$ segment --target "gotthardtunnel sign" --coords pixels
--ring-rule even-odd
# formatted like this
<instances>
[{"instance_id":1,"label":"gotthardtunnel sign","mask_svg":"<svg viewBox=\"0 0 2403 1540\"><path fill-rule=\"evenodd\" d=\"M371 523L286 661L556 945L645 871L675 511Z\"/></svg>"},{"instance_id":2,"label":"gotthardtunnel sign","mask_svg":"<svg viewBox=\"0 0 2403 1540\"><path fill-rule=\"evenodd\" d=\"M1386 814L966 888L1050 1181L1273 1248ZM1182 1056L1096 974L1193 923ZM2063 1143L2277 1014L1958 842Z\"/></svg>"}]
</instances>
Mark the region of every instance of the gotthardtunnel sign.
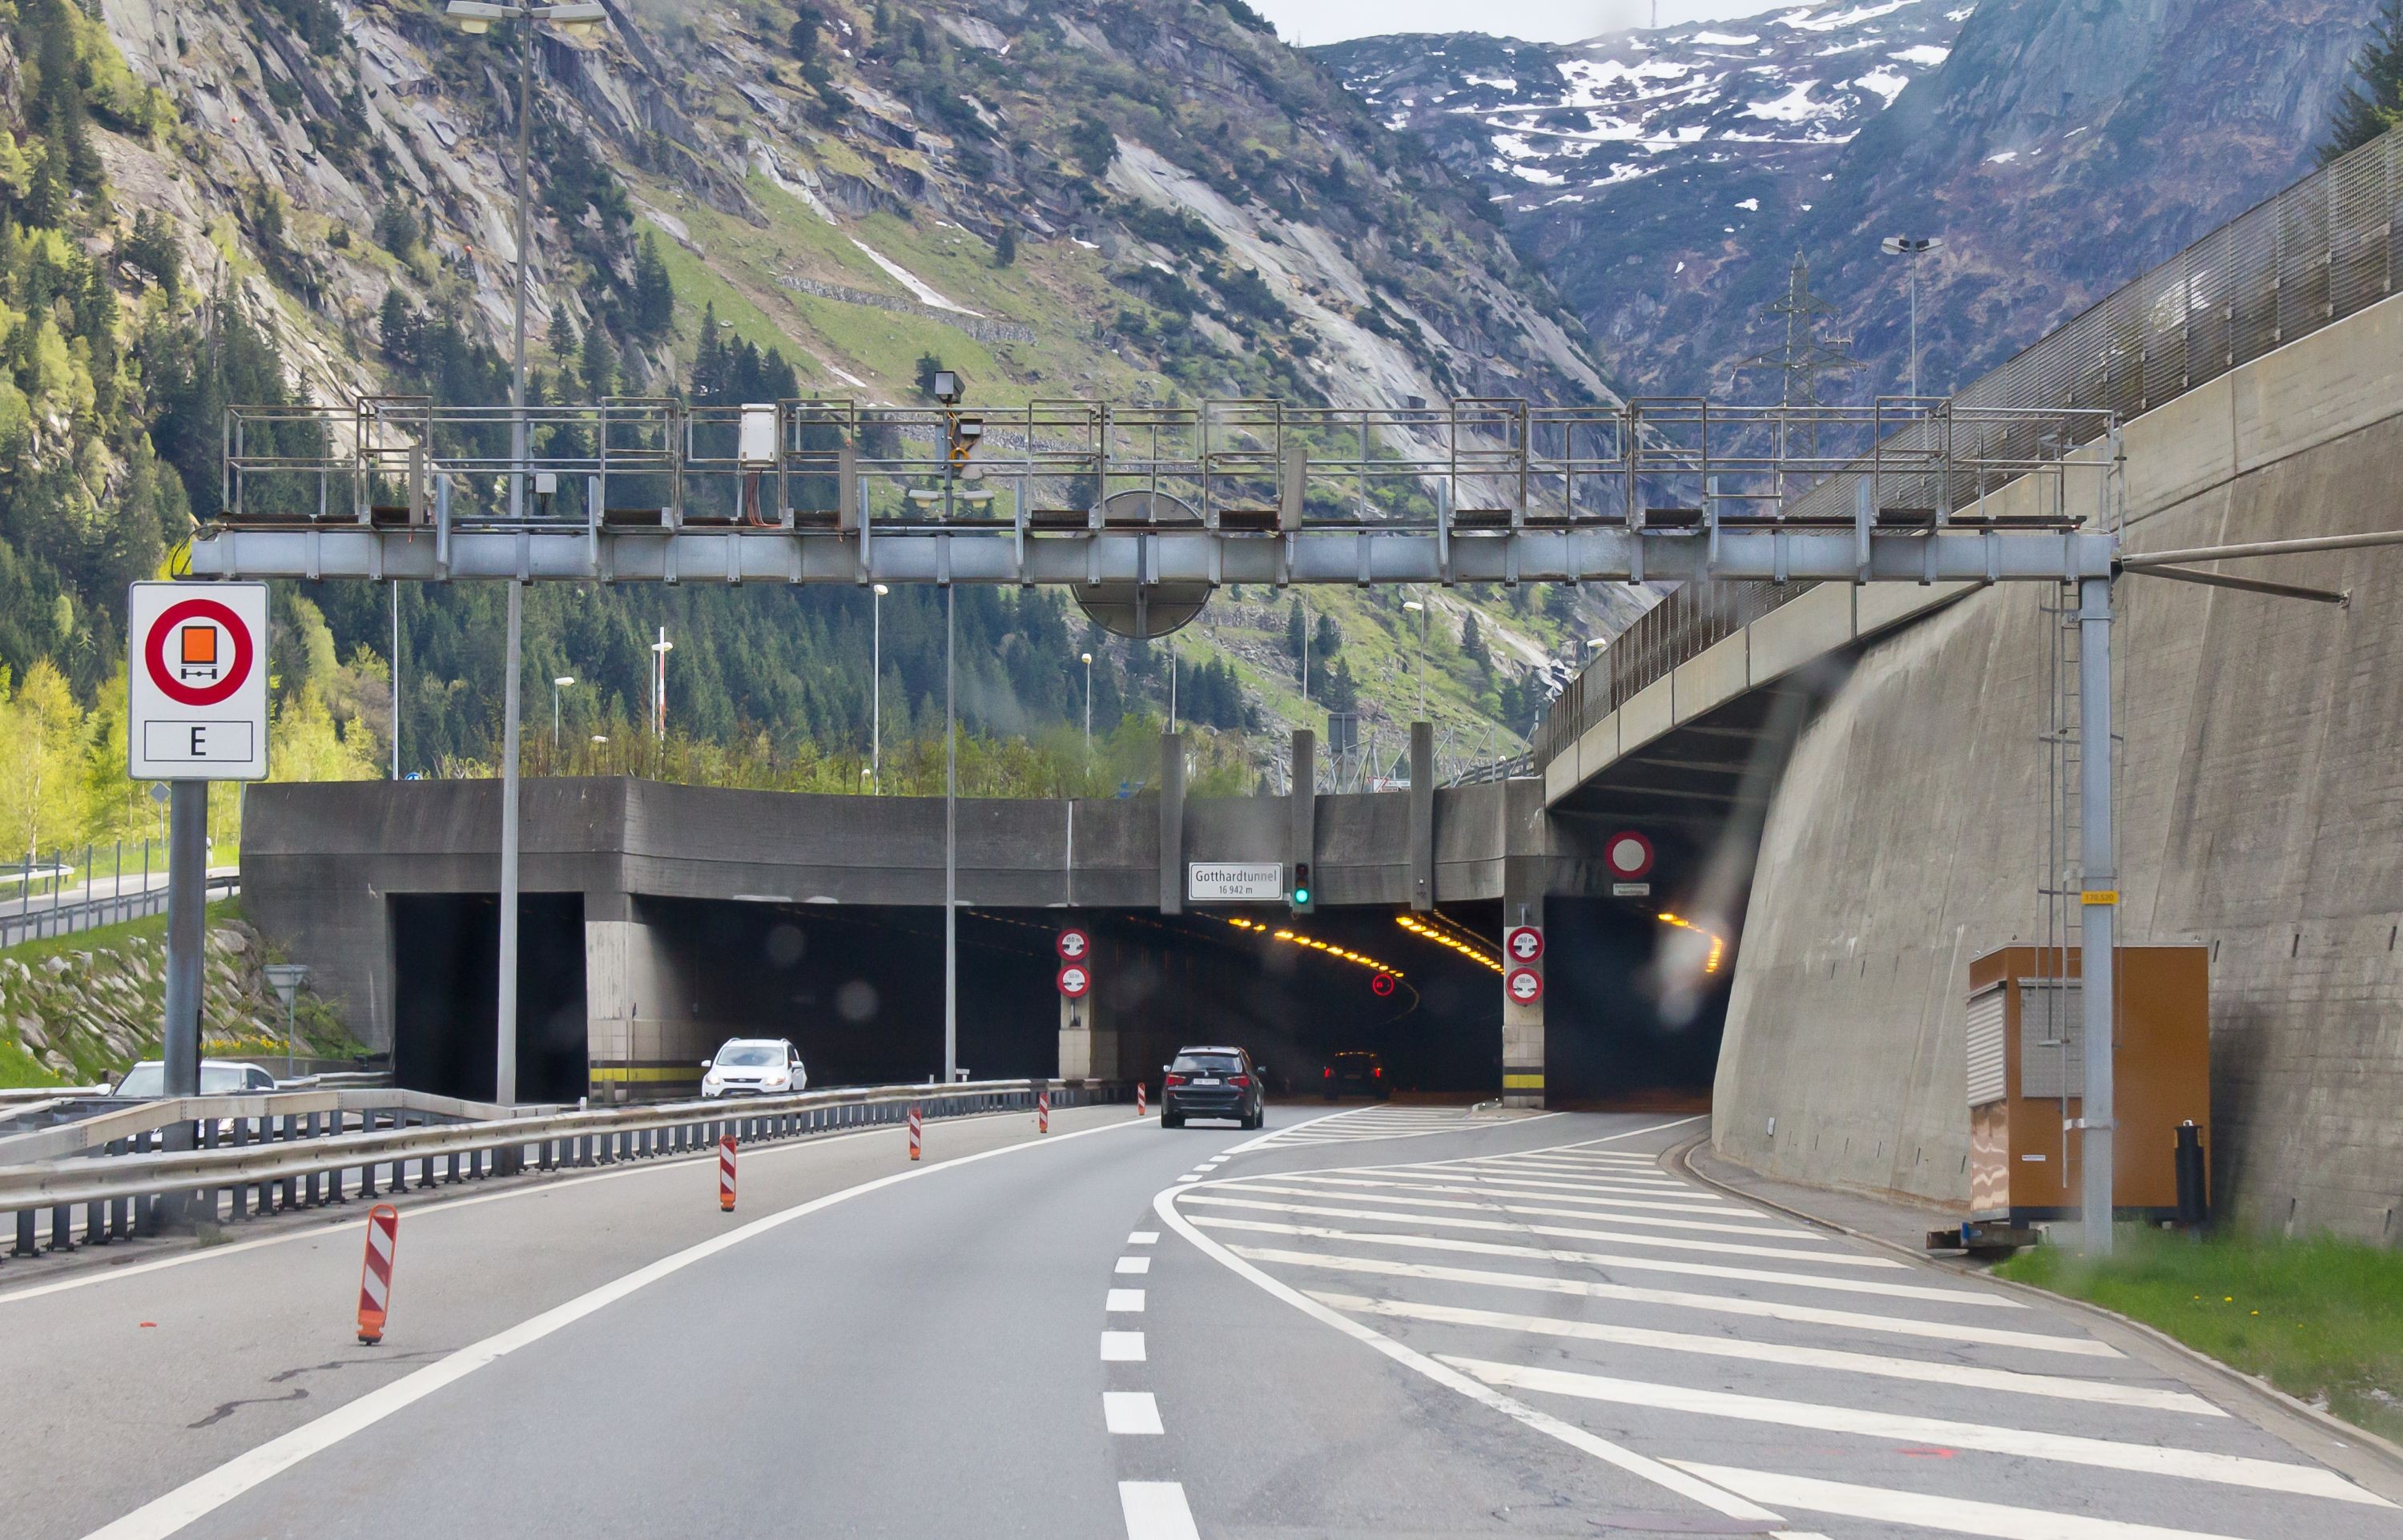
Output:
<instances>
[{"instance_id":1,"label":"gotthardtunnel sign","mask_svg":"<svg viewBox=\"0 0 2403 1540\"><path fill-rule=\"evenodd\" d=\"M132 584L129 603L129 774L137 780L262 780L268 774L267 590L264 584L203 584L159 582Z\"/></svg>"}]
</instances>

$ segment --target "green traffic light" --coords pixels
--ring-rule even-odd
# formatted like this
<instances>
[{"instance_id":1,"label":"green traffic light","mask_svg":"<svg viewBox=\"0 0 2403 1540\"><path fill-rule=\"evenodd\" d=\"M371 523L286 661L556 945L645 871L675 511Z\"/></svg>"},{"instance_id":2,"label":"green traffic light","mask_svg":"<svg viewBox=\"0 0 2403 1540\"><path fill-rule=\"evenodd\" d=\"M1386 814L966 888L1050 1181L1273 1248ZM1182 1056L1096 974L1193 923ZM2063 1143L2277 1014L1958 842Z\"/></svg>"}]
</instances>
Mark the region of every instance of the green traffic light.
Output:
<instances>
[{"instance_id":1,"label":"green traffic light","mask_svg":"<svg viewBox=\"0 0 2403 1540\"><path fill-rule=\"evenodd\" d=\"M1310 902L1311 895L1309 890L1305 888L1297 888L1293 895L1293 901L1297 904L1306 904Z\"/></svg>"}]
</instances>

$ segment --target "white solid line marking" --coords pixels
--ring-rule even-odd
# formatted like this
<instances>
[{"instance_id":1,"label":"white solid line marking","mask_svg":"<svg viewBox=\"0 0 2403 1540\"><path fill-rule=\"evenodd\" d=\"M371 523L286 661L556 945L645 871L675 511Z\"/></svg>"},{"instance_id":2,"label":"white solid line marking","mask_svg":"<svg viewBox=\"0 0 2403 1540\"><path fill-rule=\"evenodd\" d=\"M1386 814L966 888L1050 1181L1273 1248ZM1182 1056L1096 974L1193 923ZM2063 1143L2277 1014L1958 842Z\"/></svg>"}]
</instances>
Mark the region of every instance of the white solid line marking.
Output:
<instances>
[{"instance_id":1,"label":"white solid line marking","mask_svg":"<svg viewBox=\"0 0 2403 1540\"><path fill-rule=\"evenodd\" d=\"M1100 1339L1100 1359L1104 1362L1146 1362L1145 1335L1141 1331L1103 1331Z\"/></svg>"},{"instance_id":2,"label":"white solid line marking","mask_svg":"<svg viewBox=\"0 0 2403 1540\"><path fill-rule=\"evenodd\" d=\"M2001 1296L1957 1289L1823 1276L1775 1269L1728 1266L1604 1253L1469 1241L1456 1238L1352 1231L1330 1228L1211 1216L1193 1219L1193 1223L1206 1228L1365 1244L1567 1262L1625 1270L1659 1272L1786 1287L1804 1288L1984 1308L2023 1310L2022 1302Z\"/></svg>"},{"instance_id":3,"label":"white solid line marking","mask_svg":"<svg viewBox=\"0 0 2403 1540\"><path fill-rule=\"evenodd\" d=\"M1694 1115L1668 1122L1628 1131L1589 1141L1567 1147L1583 1149L1595 1145L1609 1144L1652 1132L1661 1131L1702 1120L1706 1115Z\"/></svg>"},{"instance_id":4,"label":"white solid line marking","mask_svg":"<svg viewBox=\"0 0 2403 1540\"><path fill-rule=\"evenodd\" d=\"M1164 1433L1155 1395L1148 1392L1104 1392L1103 1398L1105 1425L1109 1434L1131 1436L1159 1436Z\"/></svg>"},{"instance_id":5,"label":"white solid line marking","mask_svg":"<svg viewBox=\"0 0 2403 1540\"><path fill-rule=\"evenodd\" d=\"M1139 1230L1129 1233L1128 1244L1138 1245L1147 1245L1154 1244L1160 1239L1158 1231Z\"/></svg>"},{"instance_id":6,"label":"white solid line marking","mask_svg":"<svg viewBox=\"0 0 2403 1540\"><path fill-rule=\"evenodd\" d=\"M1115 1271L1120 1275L1147 1273L1151 1260L1149 1256L1129 1256L1118 1258L1115 1265Z\"/></svg>"},{"instance_id":7,"label":"white solid line marking","mask_svg":"<svg viewBox=\"0 0 2403 1540\"><path fill-rule=\"evenodd\" d=\"M1489 1185L1506 1185L1549 1193L1597 1193L1652 1199L1674 1198L1704 1203L1693 1212L1726 1212L1729 1205L1728 1200L1684 1186L1660 1187L1616 1181L1556 1181L1514 1171L1485 1166L1471 1167L1456 1166L1444 1168L1443 1173Z\"/></svg>"},{"instance_id":8,"label":"white solid line marking","mask_svg":"<svg viewBox=\"0 0 2403 1540\"><path fill-rule=\"evenodd\" d=\"M1438 1360L1491 1384L1603 1402L1901 1442L1967 1450L2386 1507L2395 1505L2323 1467L2202 1450L2164 1447L1663 1384L1438 1353Z\"/></svg>"},{"instance_id":9,"label":"white solid line marking","mask_svg":"<svg viewBox=\"0 0 2403 1540\"><path fill-rule=\"evenodd\" d=\"M179 1486L93 1533L87 1540L154 1540L175 1533L278 1474L508 1354L542 1339L651 1284L751 1239L837 1204L889 1186L1001 1156L1056 1147L1069 1140L1136 1125L1111 1122L1035 1141L1004 1145L896 1172L777 1211L655 1261L361 1395Z\"/></svg>"},{"instance_id":10,"label":"white solid line marking","mask_svg":"<svg viewBox=\"0 0 2403 1540\"><path fill-rule=\"evenodd\" d=\"M2231 1536L2185 1528L2171 1528L2058 1512L1683 1461L1671 1461L1680 1468L1762 1502L1902 1527L1984 1536L1995 1540L2232 1540Z\"/></svg>"},{"instance_id":11,"label":"white solid line marking","mask_svg":"<svg viewBox=\"0 0 2403 1540\"><path fill-rule=\"evenodd\" d=\"M1256 1267L1193 1227L1175 1206L1176 1189L1170 1188L1155 1194L1154 1209L1168 1225L1202 1252L1262 1290L1437 1382L1563 1443L1732 1519L1782 1522L1775 1512L1506 1395L1310 1298Z\"/></svg>"},{"instance_id":12,"label":"white solid line marking","mask_svg":"<svg viewBox=\"0 0 2403 1540\"><path fill-rule=\"evenodd\" d=\"M1764 1237L1794 1242L1827 1242L1827 1237L1799 1228L1764 1223L1739 1224L1719 1220L1683 1220L1621 1212L1501 1203L1400 1197L1316 1186L1286 1186L1256 1177L1236 1185L1220 1185L1219 1191L1241 1193L1259 1192L1396 1206L1403 1208L1487 1212L1581 1219L1687 1231ZM1434 1190L1474 1192L1472 1188L1430 1188Z\"/></svg>"},{"instance_id":13,"label":"white solid line marking","mask_svg":"<svg viewBox=\"0 0 2403 1540\"><path fill-rule=\"evenodd\" d=\"M1571 1192L1526 1189L1520 1186L1482 1183L1463 1173L1464 1180L1457 1183L1435 1183L1360 1176L1340 1176L1317 1173L1279 1173L1283 1179L1312 1182L1341 1186L1367 1186L1407 1191L1438 1192L1501 1198L1522 1198L1555 1202L1577 1203L1604 1209L1748 1218L1758 1222L1763 1217L1753 1211L1674 1201L1660 1201L1631 1197L1589 1197Z\"/></svg>"},{"instance_id":14,"label":"white solid line marking","mask_svg":"<svg viewBox=\"0 0 2403 1540\"><path fill-rule=\"evenodd\" d=\"M2205 1399L2181 1391L1829 1349L1802 1347L1729 1337L1707 1336L1422 1302L1307 1290L1311 1297L1338 1310L1446 1324L1484 1326L1532 1335L1550 1336L1710 1356L1863 1374L1944 1385L2218 1418L2229 1414Z\"/></svg>"},{"instance_id":15,"label":"white solid line marking","mask_svg":"<svg viewBox=\"0 0 2403 1540\"><path fill-rule=\"evenodd\" d=\"M1896 1259L1854 1254L1640 1234L1619 1231L1429 1214L1399 1214L1381 1211L1257 1200L1215 1193L1194 1195L1196 1204L1328 1217L1403 1223L1653 1246L1661 1249L1820 1263L1825 1265L1887 1269L1904 1269L1908 1265Z\"/></svg>"},{"instance_id":16,"label":"white solid line marking","mask_svg":"<svg viewBox=\"0 0 2403 1540\"><path fill-rule=\"evenodd\" d=\"M2065 1338L1810 1306L1507 1272L1266 1248L1229 1247L1235 1255L1252 1260L1380 1276L1416 1278L1684 1308L1722 1314L1765 1318L1962 1343L2010 1347L2104 1358L2121 1358L2118 1350L2091 1339Z\"/></svg>"},{"instance_id":17,"label":"white solid line marking","mask_svg":"<svg viewBox=\"0 0 2403 1540\"><path fill-rule=\"evenodd\" d=\"M1125 1288L1112 1288L1107 1291L1105 1301L1105 1312L1136 1313L1146 1310L1146 1291L1142 1289Z\"/></svg>"},{"instance_id":18,"label":"white solid line marking","mask_svg":"<svg viewBox=\"0 0 2403 1540\"><path fill-rule=\"evenodd\" d=\"M1120 1481L1118 1485L1122 1514L1129 1540L1199 1540L1199 1532L1180 1482Z\"/></svg>"}]
</instances>

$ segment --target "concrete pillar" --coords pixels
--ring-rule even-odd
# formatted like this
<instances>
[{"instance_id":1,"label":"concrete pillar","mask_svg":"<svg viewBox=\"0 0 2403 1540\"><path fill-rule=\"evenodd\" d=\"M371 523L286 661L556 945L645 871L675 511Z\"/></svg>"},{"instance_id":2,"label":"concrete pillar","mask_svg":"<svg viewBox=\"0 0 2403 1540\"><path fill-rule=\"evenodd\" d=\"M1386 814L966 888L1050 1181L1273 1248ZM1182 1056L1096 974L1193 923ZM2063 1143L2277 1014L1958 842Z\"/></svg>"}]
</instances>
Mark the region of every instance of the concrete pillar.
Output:
<instances>
[{"instance_id":1,"label":"concrete pillar","mask_svg":"<svg viewBox=\"0 0 2403 1540\"><path fill-rule=\"evenodd\" d=\"M595 1103L698 1094L701 1060L717 1047L711 1026L693 1018L690 982L664 935L632 917L624 895L588 897L585 927L589 1093Z\"/></svg>"},{"instance_id":2,"label":"concrete pillar","mask_svg":"<svg viewBox=\"0 0 2403 1540\"><path fill-rule=\"evenodd\" d=\"M1185 867L1183 839L1185 768L1182 733L1169 732L1160 735L1160 859L1159 908L1162 915L1182 913Z\"/></svg>"},{"instance_id":3,"label":"concrete pillar","mask_svg":"<svg viewBox=\"0 0 2403 1540\"><path fill-rule=\"evenodd\" d=\"M1292 788L1289 794L1289 830L1285 860L1288 893L1299 867L1307 862L1314 867L1315 784L1315 736L1313 730L1303 728L1293 731L1291 746Z\"/></svg>"},{"instance_id":4,"label":"concrete pillar","mask_svg":"<svg viewBox=\"0 0 2403 1540\"><path fill-rule=\"evenodd\" d=\"M1434 867L1434 796L1436 778L1434 741L1431 721L1415 721L1410 726L1410 756L1411 773L1409 795L1410 870L1411 882L1410 908L1414 912L1432 912L1436 907Z\"/></svg>"},{"instance_id":5,"label":"concrete pillar","mask_svg":"<svg viewBox=\"0 0 2403 1540\"><path fill-rule=\"evenodd\" d=\"M1541 782L1527 780L1506 783L1503 928L1522 925L1543 926L1549 864L1544 850L1545 821ZM1504 1101L1510 1106L1537 1107L1548 1105L1546 1015L1547 997L1522 1006L1503 994L1502 1048ZM1546 957L1532 965L1541 978L1550 952L1548 944Z\"/></svg>"},{"instance_id":6,"label":"concrete pillar","mask_svg":"<svg viewBox=\"0 0 2403 1540\"><path fill-rule=\"evenodd\" d=\"M1072 1000L1063 996L1060 998L1060 1013L1058 1077L1065 1083L1117 1079L1120 1074L1118 1033L1114 1026L1103 1026L1099 983L1099 943L1094 948L1097 983L1083 998Z\"/></svg>"}]
</instances>

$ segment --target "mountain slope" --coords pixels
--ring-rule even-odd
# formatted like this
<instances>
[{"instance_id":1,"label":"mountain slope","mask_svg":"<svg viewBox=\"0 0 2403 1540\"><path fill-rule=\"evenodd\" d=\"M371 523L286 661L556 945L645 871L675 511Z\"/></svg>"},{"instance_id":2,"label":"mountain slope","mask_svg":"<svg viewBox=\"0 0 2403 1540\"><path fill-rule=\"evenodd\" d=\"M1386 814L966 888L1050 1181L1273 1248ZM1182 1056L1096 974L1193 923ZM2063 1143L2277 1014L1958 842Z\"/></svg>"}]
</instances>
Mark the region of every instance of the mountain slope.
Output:
<instances>
[{"instance_id":1,"label":"mountain slope","mask_svg":"<svg viewBox=\"0 0 2403 1540\"><path fill-rule=\"evenodd\" d=\"M1900 390L1908 376L1908 298L1900 266L1877 251L1886 234L1938 235L1948 245L1922 265L1923 387L1937 392L1967 380L2303 171L2379 0L1821 0L1738 21L1624 34L1565 49L1460 38L1382 38L1316 50L1374 107L1506 203L1513 239L1568 295L1631 391L1774 396L1774 377L1738 375L1737 365L1774 343L1761 309L1783 291L1792 253L1802 250L1864 369L1852 393Z\"/></svg>"},{"instance_id":2,"label":"mountain slope","mask_svg":"<svg viewBox=\"0 0 2403 1540\"><path fill-rule=\"evenodd\" d=\"M1124 400L1243 395L1388 404L1460 393L1583 401L1606 391L1575 316L1504 242L1475 190L1415 150L1234 0L1058 0L1047 5L765 0L717 6L615 0L596 36L535 36L532 365L543 399L673 393L705 401L839 393L872 402L913 399L929 358L966 372L979 403L1091 395ZM517 38L462 35L430 0L18 0L0 43L0 191L16 234L5 256L7 372L24 408L0 398L0 659L17 677L49 658L86 701L104 695L125 583L216 503L216 425L224 403L293 391L326 401L384 389L486 403L507 398ZM627 740L647 709L648 642L672 628L671 723L720 747L795 756L866 746L870 617L863 594L688 590L540 592L528 608L527 701L566 674L562 736ZM981 731L1064 732L1083 707L1082 648L1097 651L1096 723L1168 705L1164 658L1092 635L1052 597L988 594L961 604L963 715ZM465 586L410 592L400 604L403 764L425 769L490 757L499 693L498 594ZM330 583L278 598L282 687L352 727L352 767L385 759L386 595ZM1438 648L1431 701L1462 742L1499 716L1528 725L1532 665L1642 599L1597 592L1581 609L1483 604L1484 662ZM1178 645L1194 674L1177 700L1238 739L1303 714L1297 676L1230 597ZM884 605L887 747L940 715L940 615L931 595L899 590ZM1325 601L1355 648L1397 647L1401 625L1349 593ZM1380 677L1362 709L1403 714L1402 687Z\"/></svg>"}]
</instances>

